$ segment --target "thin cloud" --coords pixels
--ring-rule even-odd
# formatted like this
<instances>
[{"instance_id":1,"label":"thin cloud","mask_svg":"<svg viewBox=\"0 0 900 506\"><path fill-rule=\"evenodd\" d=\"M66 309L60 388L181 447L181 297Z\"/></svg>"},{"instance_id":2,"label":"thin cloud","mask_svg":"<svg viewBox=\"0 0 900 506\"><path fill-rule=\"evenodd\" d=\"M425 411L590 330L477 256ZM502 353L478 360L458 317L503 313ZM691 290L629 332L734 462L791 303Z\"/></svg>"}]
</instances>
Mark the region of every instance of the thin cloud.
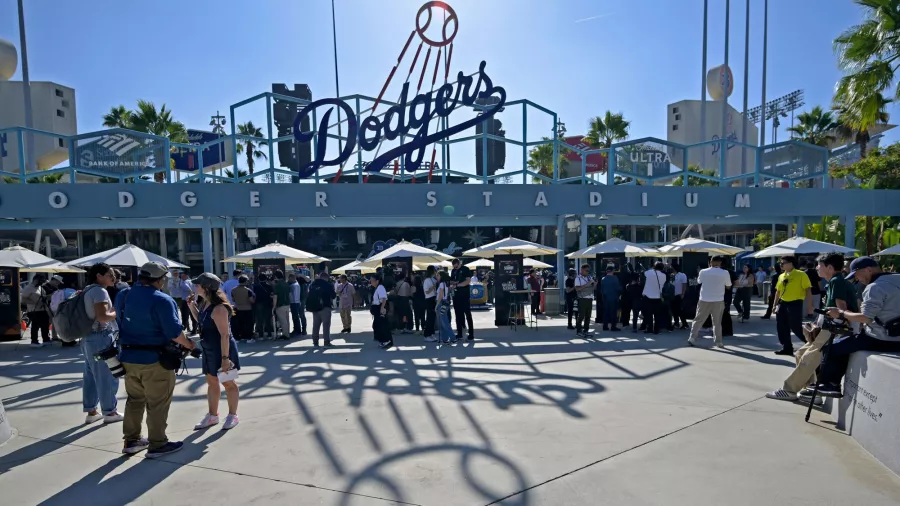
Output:
<instances>
[{"instance_id":1,"label":"thin cloud","mask_svg":"<svg viewBox=\"0 0 900 506\"><path fill-rule=\"evenodd\" d=\"M607 17L613 14L611 13L604 13L606 14L602 14L584 18L579 19L574 22L576 23L580 23L590 21Z\"/></svg>"}]
</instances>

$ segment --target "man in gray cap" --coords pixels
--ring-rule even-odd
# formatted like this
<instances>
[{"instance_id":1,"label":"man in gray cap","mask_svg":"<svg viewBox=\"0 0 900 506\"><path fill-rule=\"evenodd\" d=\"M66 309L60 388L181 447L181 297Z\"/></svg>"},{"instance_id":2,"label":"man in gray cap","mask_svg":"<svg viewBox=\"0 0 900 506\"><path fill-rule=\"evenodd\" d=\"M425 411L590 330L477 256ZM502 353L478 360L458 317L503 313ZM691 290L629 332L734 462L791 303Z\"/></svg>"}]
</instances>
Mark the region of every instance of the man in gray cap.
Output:
<instances>
[{"instance_id":1,"label":"man in gray cap","mask_svg":"<svg viewBox=\"0 0 900 506\"><path fill-rule=\"evenodd\" d=\"M149 262L140 267L136 286L121 291L116 298L115 305L122 349L120 359L126 369L125 386L128 395L123 423L124 441L123 453L133 454L149 448L147 458L153 458L180 450L184 443L169 441L165 434L168 413L172 400L177 372L164 368L160 363L159 351L172 341L192 350L196 345L185 336L179 316L179 310L173 298L161 290L170 275L165 266L156 262ZM148 440L142 437L141 431L145 409L147 413Z\"/></svg>"},{"instance_id":2,"label":"man in gray cap","mask_svg":"<svg viewBox=\"0 0 900 506\"><path fill-rule=\"evenodd\" d=\"M859 312L844 311L838 308L828 308L829 317L843 319L849 322L863 324L863 330L860 334L835 342L829 346L819 379L818 393L824 397L842 397L841 382L849 363L849 357L853 352L866 350L885 353L900 352L900 276L882 272L880 265L872 257L861 257L852 261L847 279L855 279L865 287Z\"/></svg>"}]
</instances>

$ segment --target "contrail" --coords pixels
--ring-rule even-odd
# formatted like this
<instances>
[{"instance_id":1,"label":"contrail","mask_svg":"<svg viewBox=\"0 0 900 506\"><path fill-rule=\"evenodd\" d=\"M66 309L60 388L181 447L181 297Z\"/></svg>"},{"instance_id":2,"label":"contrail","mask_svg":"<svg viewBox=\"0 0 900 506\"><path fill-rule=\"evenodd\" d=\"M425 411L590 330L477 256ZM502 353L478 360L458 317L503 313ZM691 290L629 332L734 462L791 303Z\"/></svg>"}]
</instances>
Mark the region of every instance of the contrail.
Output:
<instances>
[{"instance_id":1,"label":"contrail","mask_svg":"<svg viewBox=\"0 0 900 506\"><path fill-rule=\"evenodd\" d=\"M604 13L606 14L597 15L576 20L575 23L580 23L607 17L611 15L613 13Z\"/></svg>"}]
</instances>

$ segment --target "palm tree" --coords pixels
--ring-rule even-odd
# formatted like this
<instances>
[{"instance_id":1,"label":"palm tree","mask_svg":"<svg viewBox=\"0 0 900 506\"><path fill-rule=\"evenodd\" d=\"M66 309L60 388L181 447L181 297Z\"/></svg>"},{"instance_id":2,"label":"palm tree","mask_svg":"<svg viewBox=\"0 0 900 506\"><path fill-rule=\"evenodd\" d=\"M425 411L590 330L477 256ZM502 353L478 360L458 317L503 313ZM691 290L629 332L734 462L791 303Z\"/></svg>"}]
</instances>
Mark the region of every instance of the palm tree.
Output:
<instances>
[{"instance_id":1,"label":"palm tree","mask_svg":"<svg viewBox=\"0 0 900 506\"><path fill-rule=\"evenodd\" d=\"M826 147L830 143L836 140L835 130L837 125L832 112L823 110L821 106L816 106L810 111L801 113L796 116L797 122L794 126L788 128L787 130L795 134L797 139L813 145Z\"/></svg>"},{"instance_id":2,"label":"palm tree","mask_svg":"<svg viewBox=\"0 0 900 506\"><path fill-rule=\"evenodd\" d=\"M182 122L174 120L172 113L164 104L158 109L152 101L138 100L136 110L132 111L126 109L123 105L112 107L109 113L103 116L104 126L123 128L167 138L170 142L183 143L189 143L186 127ZM165 172L154 173L154 181L159 182L164 182Z\"/></svg>"},{"instance_id":3,"label":"palm tree","mask_svg":"<svg viewBox=\"0 0 900 506\"><path fill-rule=\"evenodd\" d=\"M884 97L880 92L868 90L860 92L852 80L843 80L839 83L835 98L834 109L838 112L837 131L843 138L852 138L859 147L861 159L867 156L867 146L871 138L869 130L875 125L888 123L889 115L886 110L886 106L893 101Z\"/></svg>"},{"instance_id":4,"label":"palm tree","mask_svg":"<svg viewBox=\"0 0 900 506\"><path fill-rule=\"evenodd\" d=\"M627 139L629 135L630 122L625 120L622 113L613 113L607 109L603 117L598 116L591 119L589 125L589 132L582 140L593 148L601 147L606 148L610 148L614 142Z\"/></svg>"},{"instance_id":5,"label":"palm tree","mask_svg":"<svg viewBox=\"0 0 900 506\"><path fill-rule=\"evenodd\" d=\"M237 153L242 153L246 152L248 170L250 175L254 174L255 159L261 159L266 160L267 156L263 151L257 148L268 146L265 140L254 141L250 139L241 139L236 146ZM261 129L255 126L251 120L246 123L237 125L238 134L246 136L263 139Z\"/></svg>"},{"instance_id":6,"label":"palm tree","mask_svg":"<svg viewBox=\"0 0 900 506\"><path fill-rule=\"evenodd\" d=\"M542 144L532 149L529 153L528 167L539 174L551 179L554 177L554 168L553 157L554 147L552 142L546 144ZM563 153L563 149L558 149L557 165L560 173L560 177L565 177L565 172L564 168L569 162ZM539 183L544 182L540 177L533 176L534 182ZM543 141L552 141L547 137L543 137Z\"/></svg>"},{"instance_id":7,"label":"palm tree","mask_svg":"<svg viewBox=\"0 0 900 506\"><path fill-rule=\"evenodd\" d=\"M224 173L227 178L232 179L234 178L234 171L227 169L225 169ZM240 178L246 177L248 174L248 172L243 170L237 169L237 177ZM240 182L244 183L251 183L253 182L252 178L249 178ZM228 183L234 182L230 180L219 181L221 182Z\"/></svg>"},{"instance_id":8,"label":"palm tree","mask_svg":"<svg viewBox=\"0 0 900 506\"><path fill-rule=\"evenodd\" d=\"M111 108L109 113L103 116L103 126L111 128L120 128L131 129L131 111L127 110L122 104Z\"/></svg>"},{"instance_id":9,"label":"palm tree","mask_svg":"<svg viewBox=\"0 0 900 506\"><path fill-rule=\"evenodd\" d=\"M854 82L863 89L881 92L895 84L896 63L900 56L900 0L855 0L865 11L866 18L863 23L851 27L838 36L834 41L834 49L838 56L839 66L846 74L845 79ZM894 93L900 96L900 88Z\"/></svg>"}]
</instances>

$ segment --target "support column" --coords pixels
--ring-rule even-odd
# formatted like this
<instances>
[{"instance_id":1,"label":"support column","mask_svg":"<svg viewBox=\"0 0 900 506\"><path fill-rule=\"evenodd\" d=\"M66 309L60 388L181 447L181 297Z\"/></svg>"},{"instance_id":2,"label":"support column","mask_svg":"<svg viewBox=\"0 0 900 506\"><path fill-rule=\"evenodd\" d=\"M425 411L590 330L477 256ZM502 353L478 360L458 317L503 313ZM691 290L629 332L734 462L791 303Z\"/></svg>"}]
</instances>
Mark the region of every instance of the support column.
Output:
<instances>
[{"instance_id":1,"label":"support column","mask_svg":"<svg viewBox=\"0 0 900 506\"><path fill-rule=\"evenodd\" d=\"M221 245L221 233L219 228L215 228L211 230L212 234L212 243L213 247L212 254L212 266L213 270L209 272L217 273L221 267L220 260L223 258L220 251Z\"/></svg>"},{"instance_id":2,"label":"support column","mask_svg":"<svg viewBox=\"0 0 900 506\"><path fill-rule=\"evenodd\" d=\"M178 262L185 264L186 260L186 243L185 232L183 228L178 228L177 233Z\"/></svg>"},{"instance_id":3,"label":"support column","mask_svg":"<svg viewBox=\"0 0 900 506\"><path fill-rule=\"evenodd\" d=\"M581 225L580 226L579 249L585 249L588 245L588 228L587 219L584 215L580 215L579 217ZM579 262L579 270L581 264Z\"/></svg>"},{"instance_id":4,"label":"support column","mask_svg":"<svg viewBox=\"0 0 900 506\"><path fill-rule=\"evenodd\" d=\"M101 232L98 230L94 230L95 251L93 252L96 253L102 251L101 242L102 238L101 236Z\"/></svg>"},{"instance_id":5,"label":"support column","mask_svg":"<svg viewBox=\"0 0 900 506\"><path fill-rule=\"evenodd\" d=\"M565 216L560 214L557 218L557 241L556 248L559 250L557 254L557 281L560 288L560 300L564 301L564 281L566 276L565 271L566 260L565 257L565 235L566 233Z\"/></svg>"},{"instance_id":6,"label":"support column","mask_svg":"<svg viewBox=\"0 0 900 506\"><path fill-rule=\"evenodd\" d=\"M84 255L83 241L84 241L83 233L80 229L76 233L76 244L77 258L82 258ZM85 286L84 279L84 274L78 274L78 286Z\"/></svg>"},{"instance_id":7,"label":"support column","mask_svg":"<svg viewBox=\"0 0 900 506\"><path fill-rule=\"evenodd\" d=\"M638 228L634 225L630 225L630 242L637 242L637 232L636 228Z\"/></svg>"},{"instance_id":8,"label":"support column","mask_svg":"<svg viewBox=\"0 0 900 506\"><path fill-rule=\"evenodd\" d=\"M613 238L612 231L612 225L608 224L605 227L605 232L606 240L609 240Z\"/></svg>"},{"instance_id":9,"label":"support column","mask_svg":"<svg viewBox=\"0 0 900 506\"><path fill-rule=\"evenodd\" d=\"M856 216L845 216L845 242L844 246L851 248L855 248L856 224L855 220Z\"/></svg>"},{"instance_id":10,"label":"support column","mask_svg":"<svg viewBox=\"0 0 900 506\"><path fill-rule=\"evenodd\" d=\"M51 250L52 252L51 243L51 239L49 235L44 236L44 244L45 252L44 254L48 257L52 257Z\"/></svg>"},{"instance_id":11,"label":"support column","mask_svg":"<svg viewBox=\"0 0 900 506\"><path fill-rule=\"evenodd\" d=\"M235 255L234 228L233 221L231 217L226 217L224 231L224 254L227 259ZM227 263L225 266L226 271L230 273L235 269L235 263Z\"/></svg>"},{"instance_id":12,"label":"support column","mask_svg":"<svg viewBox=\"0 0 900 506\"><path fill-rule=\"evenodd\" d=\"M796 237L805 237L805 218L802 216L798 216L796 220Z\"/></svg>"},{"instance_id":13,"label":"support column","mask_svg":"<svg viewBox=\"0 0 900 506\"><path fill-rule=\"evenodd\" d=\"M167 258L167 246L166 229L162 227L159 231L159 243L160 255Z\"/></svg>"},{"instance_id":14,"label":"support column","mask_svg":"<svg viewBox=\"0 0 900 506\"><path fill-rule=\"evenodd\" d=\"M205 272L213 272L212 241L212 232L211 225L208 218L205 218L201 229L201 240L203 255L203 268Z\"/></svg>"},{"instance_id":15,"label":"support column","mask_svg":"<svg viewBox=\"0 0 900 506\"><path fill-rule=\"evenodd\" d=\"M125 243L127 244L131 244L131 236L129 228L124 230L125 236Z\"/></svg>"}]
</instances>

